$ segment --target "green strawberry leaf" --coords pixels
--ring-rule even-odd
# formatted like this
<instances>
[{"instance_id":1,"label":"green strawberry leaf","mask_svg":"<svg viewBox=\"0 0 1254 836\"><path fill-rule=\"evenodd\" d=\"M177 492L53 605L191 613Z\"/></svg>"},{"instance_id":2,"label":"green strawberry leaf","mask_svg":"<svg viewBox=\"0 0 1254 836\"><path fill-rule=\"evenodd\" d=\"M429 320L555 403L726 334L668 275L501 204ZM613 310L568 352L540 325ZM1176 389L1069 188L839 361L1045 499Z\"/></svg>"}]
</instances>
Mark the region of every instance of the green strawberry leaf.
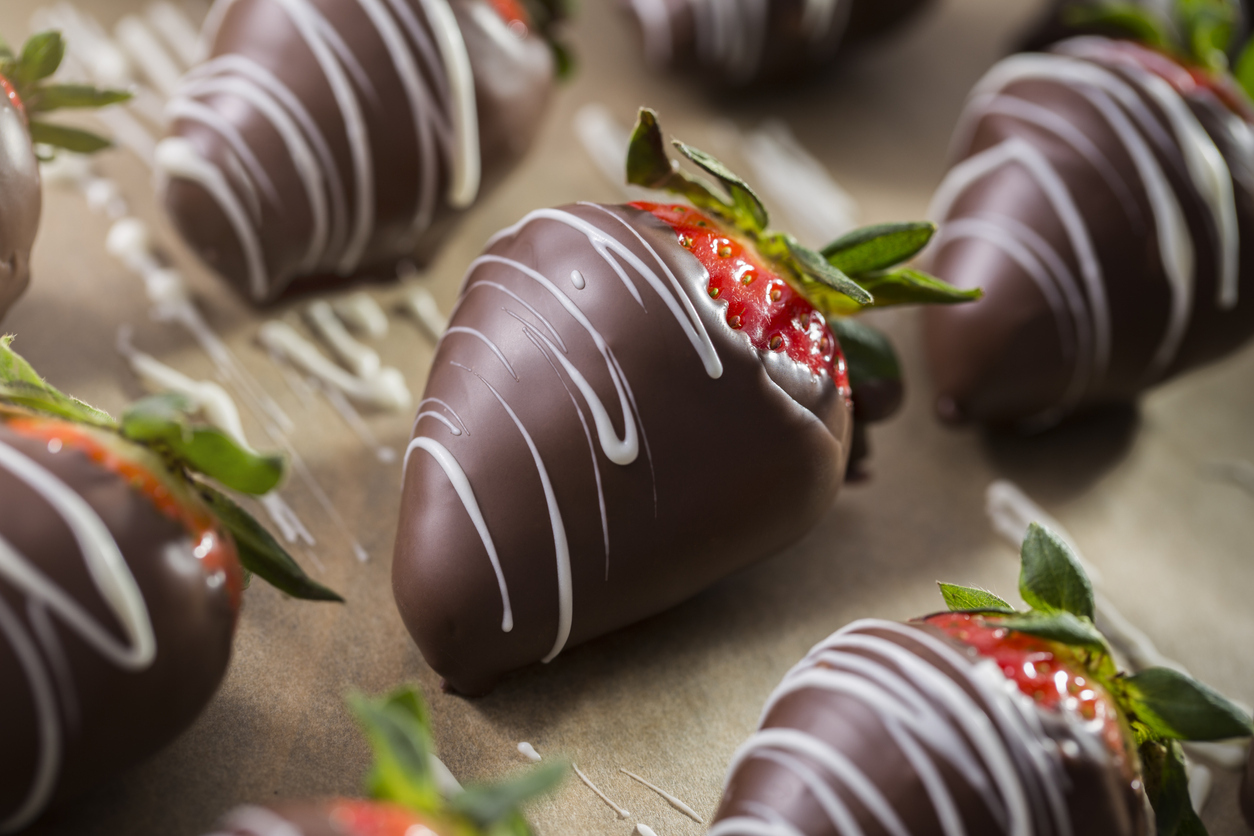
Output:
<instances>
[{"instance_id":1,"label":"green strawberry leaf","mask_svg":"<svg viewBox=\"0 0 1254 836\"><path fill-rule=\"evenodd\" d=\"M902 268L889 272L858 275L857 282L874 295L876 308L906 304L958 304L977 300L983 296L982 289L961 290L933 276L911 268Z\"/></svg>"},{"instance_id":2,"label":"green strawberry leaf","mask_svg":"<svg viewBox=\"0 0 1254 836\"><path fill-rule=\"evenodd\" d=\"M51 414L71 421L111 429L116 428L117 422L108 414L61 392L44 381L23 357L12 349L13 335L0 336L0 401L40 412Z\"/></svg>"},{"instance_id":3,"label":"green strawberry leaf","mask_svg":"<svg viewBox=\"0 0 1254 836\"><path fill-rule=\"evenodd\" d=\"M358 693L349 694L348 703L359 725L365 733L374 755L374 760L366 781L369 793L376 799L397 803L419 812L435 813L443 807L437 781L431 766L431 758L434 752L428 712L422 698L414 688L406 686L383 698L370 698Z\"/></svg>"},{"instance_id":4,"label":"green strawberry leaf","mask_svg":"<svg viewBox=\"0 0 1254 836\"><path fill-rule=\"evenodd\" d=\"M674 139L673 146L693 163L718 179L731 195L738 223L743 228L747 228L760 233L764 231L769 223L769 216L759 197L745 181L712 155Z\"/></svg>"},{"instance_id":5,"label":"green strawberry leaf","mask_svg":"<svg viewBox=\"0 0 1254 836\"><path fill-rule=\"evenodd\" d=\"M805 280L809 279L838 292L859 305L868 306L874 304L874 296L844 273L831 265L818 253L804 246L791 236L785 235L782 237L788 252L802 276L803 285L807 284ZM810 297L808 288L803 286L808 298L825 316L841 312L827 310Z\"/></svg>"},{"instance_id":6,"label":"green strawberry leaf","mask_svg":"<svg viewBox=\"0 0 1254 836\"><path fill-rule=\"evenodd\" d=\"M45 31L31 36L25 43L12 74L8 76L13 84L20 88L25 87L52 75L59 67L65 55L65 42L58 31Z\"/></svg>"},{"instance_id":7,"label":"green strawberry leaf","mask_svg":"<svg viewBox=\"0 0 1254 836\"><path fill-rule=\"evenodd\" d=\"M1196 741L1210 741L1254 735L1254 727L1249 716L1218 692L1182 673L1168 668L1150 667L1122 680L1130 705L1137 718L1162 738Z\"/></svg>"},{"instance_id":8,"label":"green strawberry leaf","mask_svg":"<svg viewBox=\"0 0 1254 836\"><path fill-rule=\"evenodd\" d=\"M1241 12L1239 4L1230 0L1177 0L1175 12L1187 50L1202 65L1213 70L1226 70L1228 66L1227 51L1233 41Z\"/></svg>"},{"instance_id":9,"label":"green strawberry leaf","mask_svg":"<svg viewBox=\"0 0 1254 836\"><path fill-rule=\"evenodd\" d=\"M295 598L307 600L344 602L341 596L310 578L288 553L260 523L224 494L201 481L195 481L195 487L217 519L234 538L241 563L246 570L260 577L281 591Z\"/></svg>"},{"instance_id":10,"label":"green strawberry leaf","mask_svg":"<svg viewBox=\"0 0 1254 836\"><path fill-rule=\"evenodd\" d=\"M0 67L11 61L15 60L16 57L7 41L0 35Z\"/></svg>"},{"instance_id":11,"label":"green strawberry leaf","mask_svg":"<svg viewBox=\"0 0 1254 836\"><path fill-rule=\"evenodd\" d=\"M41 121L30 120L29 127L32 142L82 154L92 154L112 147L112 141L89 131Z\"/></svg>"},{"instance_id":12,"label":"green strawberry leaf","mask_svg":"<svg viewBox=\"0 0 1254 836\"><path fill-rule=\"evenodd\" d=\"M999 624L1013 630L1068 645L1107 654L1108 648L1104 637L1091 621L1065 611L1047 613L1033 612L1015 615L998 621Z\"/></svg>"},{"instance_id":13,"label":"green strawberry leaf","mask_svg":"<svg viewBox=\"0 0 1254 836\"><path fill-rule=\"evenodd\" d=\"M1178 742L1147 741L1140 746L1139 750L1147 796L1155 813L1157 836L1207 836L1207 831L1193 808L1188 786L1188 777L1182 752Z\"/></svg>"},{"instance_id":14,"label":"green strawberry leaf","mask_svg":"<svg viewBox=\"0 0 1254 836\"><path fill-rule=\"evenodd\" d=\"M518 808L527 801L552 791L563 781L570 769L565 761L551 761L539 765L530 770L495 785L467 788L465 792L449 799L449 807L471 821L482 830L487 831L512 819L525 826L525 821L518 812ZM521 831L513 830L509 832L530 833L529 829Z\"/></svg>"},{"instance_id":15,"label":"green strawberry leaf","mask_svg":"<svg viewBox=\"0 0 1254 836\"><path fill-rule=\"evenodd\" d=\"M831 265L851 276L859 277L864 274L888 269L904 262L918 254L930 241L936 230L935 224L926 221L882 224L855 229L823 248L822 254Z\"/></svg>"},{"instance_id":16,"label":"green strawberry leaf","mask_svg":"<svg viewBox=\"0 0 1254 836\"><path fill-rule=\"evenodd\" d=\"M940 582L939 586L944 600L950 612L988 612L1012 614L1016 612L1008 603L994 594L982 589L961 586Z\"/></svg>"},{"instance_id":17,"label":"green strawberry leaf","mask_svg":"<svg viewBox=\"0 0 1254 836\"><path fill-rule=\"evenodd\" d=\"M1233 73L1236 80L1249 98L1254 99L1254 40L1250 40L1242 50L1236 63Z\"/></svg>"},{"instance_id":18,"label":"green strawberry leaf","mask_svg":"<svg viewBox=\"0 0 1254 836\"><path fill-rule=\"evenodd\" d=\"M829 317L829 325L836 334L846 360L851 385L856 388L870 382L883 380L898 381L902 378L901 366L892 343L883 332L857 319L841 316Z\"/></svg>"},{"instance_id":19,"label":"green strawberry leaf","mask_svg":"<svg viewBox=\"0 0 1254 836\"><path fill-rule=\"evenodd\" d=\"M109 89L100 89L90 85L74 84L51 84L38 87L24 102L28 114L44 113L60 109L83 109L98 108L127 101L132 98L132 94L126 91Z\"/></svg>"},{"instance_id":20,"label":"green strawberry leaf","mask_svg":"<svg viewBox=\"0 0 1254 836\"><path fill-rule=\"evenodd\" d=\"M1065 8L1062 21L1069 26L1080 28L1096 28L1126 31L1131 39L1167 53L1174 51L1174 44L1163 20L1140 4L1132 2L1107 2L1098 4L1088 3L1077 3Z\"/></svg>"},{"instance_id":21,"label":"green strawberry leaf","mask_svg":"<svg viewBox=\"0 0 1254 836\"><path fill-rule=\"evenodd\" d=\"M147 397L131 405L123 415L120 429L125 437L149 446L164 448L182 464L234 490L248 494L259 495L267 493L278 486L287 467L282 455L263 455L241 445L216 427L190 424L189 418L193 405L185 396L168 392Z\"/></svg>"},{"instance_id":22,"label":"green strawberry leaf","mask_svg":"<svg viewBox=\"0 0 1254 836\"><path fill-rule=\"evenodd\" d=\"M1034 608L1047 613L1069 613L1093 621L1095 607L1092 585L1072 550L1059 536L1036 523L1031 523L1021 549L1022 562L1020 580L1020 592L1024 601Z\"/></svg>"},{"instance_id":23,"label":"green strawberry leaf","mask_svg":"<svg viewBox=\"0 0 1254 836\"><path fill-rule=\"evenodd\" d=\"M626 167L627 182L632 185L675 193L687 199L698 207L730 220L734 220L736 208L717 195L715 186L680 169L668 156L655 111L641 107L629 146Z\"/></svg>"}]
</instances>

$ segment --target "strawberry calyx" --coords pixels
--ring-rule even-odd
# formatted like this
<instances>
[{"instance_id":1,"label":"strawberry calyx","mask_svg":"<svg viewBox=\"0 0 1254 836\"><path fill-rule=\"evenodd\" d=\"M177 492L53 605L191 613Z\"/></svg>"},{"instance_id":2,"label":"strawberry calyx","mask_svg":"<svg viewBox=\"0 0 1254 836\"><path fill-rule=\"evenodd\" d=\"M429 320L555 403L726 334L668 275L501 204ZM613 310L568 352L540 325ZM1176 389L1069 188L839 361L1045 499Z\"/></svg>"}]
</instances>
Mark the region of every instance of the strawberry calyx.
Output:
<instances>
[{"instance_id":1,"label":"strawberry calyx","mask_svg":"<svg viewBox=\"0 0 1254 836\"><path fill-rule=\"evenodd\" d=\"M1114 755L1129 764L1133 762L1130 738L1125 731L1126 724L1112 694L1101 681L1100 672L1090 669L1090 659L1067 645L1002 626L1003 617L976 613L950 612L927 617L922 621L971 648L980 656L994 661L1005 676L1037 704L1046 709L1067 712L1081 721L1083 726L1102 739Z\"/></svg>"},{"instance_id":2,"label":"strawberry calyx","mask_svg":"<svg viewBox=\"0 0 1254 836\"><path fill-rule=\"evenodd\" d=\"M337 800L331 803L331 815L347 824L343 829L351 836L532 836L532 831L519 810L523 804L558 787L569 769L564 760L548 759L497 784L452 789L442 785L436 770L436 754L428 709L417 688L404 686L378 699L352 693L348 699L350 708L374 751L374 765L367 777L367 791L374 801ZM406 821L411 829L401 828Z\"/></svg>"},{"instance_id":3,"label":"strawberry calyx","mask_svg":"<svg viewBox=\"0 0 1254 836\"><path fill-rule=\"evenodd\" d=\"M1019 594L1031 609L1023 613L987 590L941 583L940 590L951 613L923 618L924 622L972 648L975 653L993 660L1018 689L1046 707L1070 711L1097 732L1115 752L1129 751L1129 775L1142 775L1145 792L1155 812L1159 836L1185 836L1207 832L1190 803L1181 741L1211 741L1254 736L1254 724L1249 715L1221 694L1176 669L1145 667L1132 674L1119 671L1110 646L1095 624L1097 611L1094 590L1077 556L1063 538L1034 522L1028 529L1021 551Z\"/></svg>"},{"instance_id":4,"label":"strawberry calyx","mask_svg":"<svg viewBox=\"0 0 1254 836\"><path fill-rule=\"evenodd\" d=\"M685 205L632 202L630 206L651 213L673 229L681 246L690 251L706 269L709 276L707 293L725 307L725 320L730 328L744 333L754 348L761 352L779 352L808 368L815 376L828 375L848 397L849 382L845 360L838 341L823 315L781 275L781 271L757 252L754 245L713 217Z\"/></svg>"},{"instance_id":5,"label":"strawberry calyx","mask_svg":"<svg viewBox=\"0 0 1254 836\"><path fill-rule=\"evenodd\" d=\"M89 426L58 419L0 409L0 420L19 435L45 443L50 452L77 451L99 466L123 478L133 491L147 498L160 513L181 525L192 536L193 551L207 577L220 576L224 582L234 609L238 611L245 577L233 541L195 494L171 477L161 460L135 446L121 442L115 435Z\"/></svg>"},{"instance_id":6,"label":"strawberry calyx","mask_svg":"<svg viewBox=\"0 0 1254 836\"><path fill-rule=\"evenodd\" d=\"M247 579L238 568L259 576L286 594L307 600L342 601L341 596L310 578L265 528L208 480L244 494L262 495L276 488L285 474L286 462L282 455L259 453L217 428L191 422L192 404L184 397L170 393L151 396L132 405L119 420L52 387L11 346L13 336L0 336L0 419L53 447L77 449L101 466L124 477L136 491L150 500L162 513L183 524L196 540L197 555L209 571L224 571L235 602Z\"/></svg>"},{"instance_id":7,"label":"strawberry calyx","mask_svg":"<svg viewBox=\"0 0 1254 836\"><path fill-rule=\"evenodd\" d=\"M16 105L26 119L32 142L39 146L88 154L111 147L111 141L92 132L42 120L44 114L65 109L95 109L130 100L131 93L120 90L100 89L90 85L53 83L46 80L59 69L65 54L65 42L58 31L46 31L31 36L17 54L0 39L0 92Z\"/></svg>"}]
</instances>

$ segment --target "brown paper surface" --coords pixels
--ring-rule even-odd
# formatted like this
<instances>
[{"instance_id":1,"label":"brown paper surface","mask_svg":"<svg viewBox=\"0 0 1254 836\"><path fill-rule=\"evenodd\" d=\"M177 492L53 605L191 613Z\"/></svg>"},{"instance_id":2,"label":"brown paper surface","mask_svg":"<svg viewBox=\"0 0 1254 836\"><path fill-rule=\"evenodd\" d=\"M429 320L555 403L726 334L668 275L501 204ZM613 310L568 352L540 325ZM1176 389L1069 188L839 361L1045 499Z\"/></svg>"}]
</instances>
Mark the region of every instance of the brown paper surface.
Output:
<instances>
[{"instance_id":1,"label":"brown paper surface","mask_svg":"<svg viewBox=\"0 0 1254 836\"><path fill-rule=\"evenodd\" d=\"M627 834L641 821L663 836L691 836L704 830L618 770L629 769L664 787L708 818L717 804L726 763L755 726L760 707L783 673L813 644L848 621L866 616L904 619L940 608L936 579L986 586L1007 597L1016 590L1017 556L992 533L983 513L984 489L995 478L1013 478L1066 525L1101 576L1109 597L1168 653L1226 694L1254 704L1254 496L1209 474L1207 463L1254 458L1254 353L1249 351L1152 392L1135 415L1094 420L1028 441L946 428L933 421L915 313L878 316L902 350L910 388L903 413L873 433L873 479L845 488L834 509L802 542L674 610L522 672L484 699L443 695L396 615L389 582L401 466L381 463L324 400L302 401L253 340L264 315L299 320L296 307L256 314L194 262L159 215L145 168L126 152L110 152L100 163L185 272L208 319L298 425L291 438L345 522L339 528L298 479L284 493L319 541L297 559L349 599L345 606L290 602L260 582L248 590L228 678L198 723L160 754L47 818L32 833L197 836L235 803L358 792L369 757L342 704L348 688L377 692L406 681L418 682L431 702L441 755L456 776L469 783L523 767L517 742L571 758L632 817L622 821L576 779L531 808L530 818L544 835ZM947 141L966 92L1038 5L988 0L947 0L886 42L852 56L829 82L774 96L720 98L644 70L632 30L611 0L585 0L571 37L580 55L579 77L561 91L533 154L509 181L467 217L423 280L447 312L463 270L491 233L534 208L582 199L617 201L620 192L598 174L571 131L573 114L587 102L604 102L624 124L644 102L660 110L665 129L717 152L725 119L746 130L769 117L783 118L859 202L863 223L921 217L944 169ZM150 321L142 285L103 250L108 224L73 191L49 188L35 257L33 288L4 322L22 352L58 386L114 412L142 391L113 347L118 325L131 324L136 345L197 379L213 378L212 364L182 329ZM411 320L396 312L390 334L376 346L420 394L434 347ZM1219 773L1206 817L1214 836L1249 834L1235 810L1235 778ZM403 451L413 416L365 413L369 427L383 443ZM40 0L2 0L0 30L17 43ZM79 0L107 24L142 7L140 0ZM245 413L246 430L258 446L267 441L257 420ZM398 288L380 284L370 292L394 308ZM363 564L350 550L350 532L370 554Z\"/></svg>"}]
</instances>

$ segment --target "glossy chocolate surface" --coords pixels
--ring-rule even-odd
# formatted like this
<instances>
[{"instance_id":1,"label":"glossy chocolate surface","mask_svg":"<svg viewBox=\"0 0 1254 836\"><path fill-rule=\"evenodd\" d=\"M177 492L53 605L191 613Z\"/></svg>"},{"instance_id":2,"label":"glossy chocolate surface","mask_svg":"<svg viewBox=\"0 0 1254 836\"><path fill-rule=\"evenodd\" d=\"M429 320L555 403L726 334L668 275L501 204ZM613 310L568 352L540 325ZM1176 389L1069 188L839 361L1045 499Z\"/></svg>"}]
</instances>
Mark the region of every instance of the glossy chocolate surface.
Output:
<instances>
[{"instance_id":1,"label":"glossy chocolate surface","mask_svg":"<svg viewBox=\"0 0 1254 836\"><path fill-rule=\"evenodd\" d=\"M1142 799L1102 741L1075 720L1041 707L1006 683L997 667L931 627L861 620L819 644L772 695L758 733L739 749L710 836L748 836L768 822L784 820L805 836L847 836L853 833L907 832L917 836L939 836L950 831L941 820L952 815L971 835L1029 832L1043 836L1070 832L1080 836L1141 836L1145 831Z\"/></svg>"},{"instance_id":2,"label":"glossy chocolate surface","mask_svg":"<svg viewBox=\"0 0 1254 836\"><path fill-rule=\"evenodd\" d=\"M1039 428L1096 405L1132 402L1146 387L1232 352L1254 334L1254 160L1252 125L1224 105L1219 96L1155 53L1127 43L1089 36L1065 41L1049 53L1016 54L995 66L973 91L955 135L956 164L936 194L934 211L942 230L930 251L930 268L960 288L983 287L986 298L974 304L927 311L925 320L930 360L941 416Z\"/></svg>"},{"instance_id":3,"label":"glossy chocolate surface","mask_svg":"<svg viewBox=\"0 0 1254 836\"><path fill-rule=\"evenodd\" d=\"M127 481L67 446L53 453L48 442L21 435L0 421L0 551L0 740L0 833L21 827L47 805L60 803L153 754L187 727L213 695L227 667L236 614L222 575L207 575L184 528L130 488ZM143 635L156 642L145 659ZM125 567L111 563L119 555Z\"/></svg>"},{"instance_id":4,"label":"glossy chocolate surface","mask_svg":"<svg viewBox=\"0 0 1254 836\"><path fill-rule=\"evenodd\" d=\"M535 213L497 238L470 268L457 308L436 355L409 451L393 570L394 590L401 614L429 664L463 694L484 693L509 671L673 606L748 563L774 553L799 538L829 509L842 480L852 420L847 398L832 381L775 352L760 353L726 323L725 304L708 297L708 274L667 225L640 209L579 204ZM618 442L637 438L634 458ZM498 578L488 546L490 540L502 571Z\"/></svg>"},{"instance_id":5,"label":"glossy chocolate surface","mask_svg":"<svg viewBox=\"0 0 1254 836\"><path fill-rule=\"evenodd\" d=\"M643 36L645 53L650 63L683 71L694 70L723 86L779 82L816 72L831 64L841 48L874 37L897 25L926 4L925 0L712 0L622 0L635 17Z\"/></svg>"},{"instance_id":6,"label":"glossy chocolate surface","mask_svg":"<svg viewBox=\"0 0 1254 836\"><path fill-rule=\"evenodd\" d=\"M163 143L157 161L166 174L165 203L182 234L205 261L256 302L270 301L288 289L315 288L374 268L388 275L399 258L427 259L439 245L460 209L489 192L518 163L536 134L553 87L553 61L547 43L518 24L511 27L486 0L452 0L446 5L407 1L387 6L372 20L365 4L340 0L219 0L214 12L219 23L210 61L190 75L171 104L173 136L187 143ZM423 9L453 12L428 18ZM335 32L314 36L323 24Z\"/></svg>"},{"instance_id":7,"label":"glossy chocolate surface","mask_svg":"<svg viewBox=\"0 0 1254 836\"><path fill-rule=\"evenodd\" d=\"M22 114L0 89L0 320L28 285L31 249L35 239L41 211L41 193L38 166Z\"/></svg>"}]
</instances>

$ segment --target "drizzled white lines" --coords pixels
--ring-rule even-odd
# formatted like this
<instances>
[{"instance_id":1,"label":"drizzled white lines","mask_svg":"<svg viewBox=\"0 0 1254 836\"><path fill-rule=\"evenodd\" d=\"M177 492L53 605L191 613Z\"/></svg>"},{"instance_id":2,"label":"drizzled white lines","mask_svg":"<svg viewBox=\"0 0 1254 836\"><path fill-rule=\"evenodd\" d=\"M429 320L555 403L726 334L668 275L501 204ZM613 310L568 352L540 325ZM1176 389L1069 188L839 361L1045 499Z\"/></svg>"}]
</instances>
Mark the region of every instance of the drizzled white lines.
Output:
<instances>
[{"instance_id":1,"label":"drizzled white lines","mask_svg":"<svg viewBox=\"0 0 1254 836\"><path fill-rule=\"evenodd\" d=\"M281 6L296 35L307 46L330 90L349 146L351 171L341 173L330 151L332 139L323 133L298 94L275 74L245 54L229 54L214 58L189 74L167 108L169 118L195 121L222 135L229 150L222 165L204 158L191 143L174 136L158 145L157 164L163 175L196 183L206 190L227 216L248 262L250 292L259 299L269 297L293 277L270 275L262 242L264 206L249 207L249 193L260 192L275 212L289 211L266 187L268 173L250 162L257 154L220 114L221 99L234 98L277 132L301 180L311 219L307 250L297 272L306 273L321 269L349 275L359 267L374 232L378 162L371 153L371 124L377 121L381 105L354 49L361 45L346 43L310 0L273 0ZM405 95L419 158L413 213L404 246L412 246L431 223L437 207L440 172L446 166L452 173L448 202L457 208L472 204L479 190L480 156L474 84L469 58L456 18L446 0L418 0L420 16L407 0L355 0L381 39ZM234 3L220 3L205 30L213 33ZM344 182L351 182L351 200L345 192Z\"/></svg>"},{"instance_id":2,"label":"drizzled white lines","mask_svg":"<svg viewBox=\"0 0 1254 836\"><path fill-rule=\"evenodd\" d=\"M575 300L595 291L606 292L597 274L581 271L582 289L566 275L552 278L519 261L490 252L493 243L522 232L532 224L561 224L585 237L589 247L620 282L634 304L646 309L641 282L653 291L689 341L709 378L722 375L722 363L688 294L660 255L618 215L602 207L581 203L582 216L558 209L537 210L491 240L488 253L475 260L468 270L459 306L474 294L499 295L505 313L517 323L525 340L543 356L567 393L586 436L597 491L608 580L611 540L598 449L610 462L624 467L636 461L643 441L647 453L647 440L629 383L607 341ZM456 324L441 339L469 340L484 345L491 357L487 362L509 374L498 388L488 381L484 371L449 361L478 378L509 417L530 452L544 494L554 546L559 603L557 635L545 663L556 657L568 641L574 617L571 555L564 521L541 449L510 402L515 393L514 383L532 387L537 383L522 376L524 367L514 340L509 353L480 330ZM504 609L509 612L509 596L492 539L482 519L475 493L455 457L458 443L484 443L471 438L466 422L444 401L424 400L406 459L417 449L427 450L441 465L475 525L498 575ZM572 359L560 326L537 310L538 299L555 301L565 314L563 326L573 325L593 342L617 397L622 426L621 436L604 401ZM646 256L587 219L586 214L627 231ZM439 442L428 434L442 426L449 433ZM591 414L591 428L584 410Z\"/></svg>"},{"instance_id":3,"label":"drizzled white lines","mask_svg":"<svg viewBox=\"0 0 1254 836\"><path fill-rule=\"evenodd\" d=\"M43 609L57 616L65 625L111 664L125 671L138 672L150 667L156 657L156 641L146 604L136 582L107 526L81 496L47 469L12 446L0 441L0 468L35 492L60 516L75 539L91 581L126 637L120 642L108 627L95 620L70 594L55 584L0 534L0 577L24 596L30 607ZM0 823L0 833L20 831L40 813L55 790L62 758L63 732L53 679L41 654L36 643L12 609L0 597L0 634L6 638L26 675L36 712L39 731L39 755L32 783L17 810Z\"/></svg>"},{"instance_id":4,"label":"drizzled white lines","mask_svg":"<svg viewBox=\"0 0 1254 836\"><path fill-rule=\"evenodd\" d=\"M817 645L785 677L763 709L764 724L777 704L797 694L818 692L853 701L873 713L902 758L917 775L945 836L960 836L972 832L939 769L942 764L979 796L1002 830L1011 836L1070 836L1072 830L1063 794L1066 781L1055 745L1043 734L1030 701L1011 686L993 662L974 663L923 629L887 621L865 620L853 623ZM845 797L857 798L858 806L887 833L903 836L910 834L889 800L857 761L829 742L797 729L765 726L739 748L728 771L729 778L747 760L767 760L794 774L806 787L839 833L863 833ZM710 829L710 836L750 836L796 832L791 824L762 808L719 821Z\"/></svg>"},{"instance_id":5,"label":"drizzled white lines","mask_svg":"<svg viewBox=\"0 0 1254 836\"><path fill-rule=\"evenodd\" d=\"M1176 358L1194 310L1198 247L1212 244L1193 240L1180 198L1159 158L1181 157L1183 173L1206 206L1219 252L1216 306L1228 309L1237 303L1239 240L1231 175L1218 149L1180 95L1163 79L1148 72L1103 39L1085 38L1068 41L1063 54L1020 54L1001 61L974 88L955 136L955 155L965 154L980 122L991 116L1018 121L1062 143L1086 162L1107 185L1123 207L1132 231L1143 229L1138 194L1148 203L1160 261L1172 302L1158 347L1143 372L1147 382L1159 378ZM955 165L937 193L931 214L943 223L936 250L961 240L977 238L1013 259L1040 289L1053 310L1067 358L1074 364L1070 384L1059 403L1026 423L1044 426L1062 417L1107 376L1111 352L1111 316L1104 284L1106 275L1094 247L1093 235L1069 183L1041 149L1022 137L1012 137ZM948 220L955 202L973 187L1012 165L1032 178L1066 234L1078 275L1063 252L1010 217L986 213ZM1115 168L1115 161L1071 121L1019 95L1012 88L1020 82L1053 82L1086 101L1118 142L1117 146L1137 175L1139 190L1134 194Z\"/></svg>"},{"instance_id":6,"label":"drizzled white lines","mask_svg":"<svg viewBox=\"0 0 1254 836\"><path fill-rule=\"evenodd\" d=\"M687 0L687 7L694 20L696 49L703 64L719 68L734 81L747 81L754 76L762 62L770 18L770 0ZM643 31L646 56L654 64L665 64L671 61L676 52L673 5L659 0L631 0ZM806 0L802 15L801 31L809 33L811 52L819 59L818 49L830 41L839 42L848 18L851 3L840 0Z\"/></svg>"}]
</instances>

